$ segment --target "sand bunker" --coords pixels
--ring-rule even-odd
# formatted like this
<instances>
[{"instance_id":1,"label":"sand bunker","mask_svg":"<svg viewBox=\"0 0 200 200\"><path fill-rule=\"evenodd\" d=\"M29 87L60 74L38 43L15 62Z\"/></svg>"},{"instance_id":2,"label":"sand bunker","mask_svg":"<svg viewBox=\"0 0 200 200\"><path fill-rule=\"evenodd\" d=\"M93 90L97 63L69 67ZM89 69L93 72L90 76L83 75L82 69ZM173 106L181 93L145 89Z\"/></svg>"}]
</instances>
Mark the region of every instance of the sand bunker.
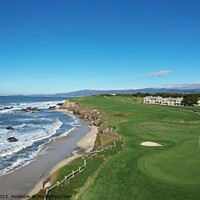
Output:
<instances>
[{"instance_id":1,"label":"sand bunker","mask_svg":"<svg viewBox=\"0 0 200 200\"><path fill-rule=\"evenodd\" d=\"M164 146L160 144L155 142L145 141L147 142L142 142L141 145L144 146Z\"/></svg>"}]
</instances>

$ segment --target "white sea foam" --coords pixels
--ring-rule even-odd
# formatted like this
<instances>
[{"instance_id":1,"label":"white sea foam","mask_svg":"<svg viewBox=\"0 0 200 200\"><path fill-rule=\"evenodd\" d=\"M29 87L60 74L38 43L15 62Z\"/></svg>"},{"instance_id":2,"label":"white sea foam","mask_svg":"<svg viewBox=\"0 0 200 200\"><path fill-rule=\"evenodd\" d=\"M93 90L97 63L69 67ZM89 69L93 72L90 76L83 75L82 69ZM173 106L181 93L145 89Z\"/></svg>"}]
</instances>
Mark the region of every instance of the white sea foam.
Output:
<instances>
[{"instance_id":1,"label":"white sea foam","mask_svg":"<svg viewBox=\"0 0 200 200\"><path fill-rule=\"evenodd\" d=\"M28 134L26 133L23 134L22 132L13 131L12 133L8 132L6 133L8 134L1 135L1 138L2 144L0 147L0 157L4 157L5 156L10 155L19 151L26 147L30 146L35 142L44 139L48 138L54 135L59 128L61 127L62 123L58 118L54 123L46 125L45 125L41 128L40 126L42 125L32 125L32 131L29 131ZM12 137L12 135L16 135L14 136L19 140L16 142L8 142L7 139L8 137Z\"/></svg>"},{"instance_id":2,"label":"white sea foam","mask_svg":"<svg viewBox=\"0 0 200 200\"><path fill-rule=\"evenodd\" d=\"M65 132L56 138L61 138L66 136L72 131L76 128L74 127L71 128L71 129Z\"/></svg>"},{"instance_id":3,"label":"white sea foam","mask_svg":"<svg viewBox=\"0 0 200 200\"><path fill-rule=\"evenodd\" d=\"M28 157L19 157L13 164L8 167L3 169L4 170L0 170L0 176L6 174L10 173L15 170L23 166L27 165L31 162L35 160L38 154L42 152L42 148L43 149L43 153L45 153L45 149L43 148L46 143L45 144L41 144L38 148L37 151L33 151ZM63 123L58 120L56 122L57 126L54 126L54 130L53 128L49 126L45 126L44 128L48 133L48 135L53 135L56 131L62 124ZM76 126L74 126L69 130L60 136L58 137L62 137L65 136L74 129L77 125L76 123ZM49 141L50 143L50 140Z\"/></svg>"},{"instance_id":4,"label":"white sea foam","mask_svg":"<svg viewBox=\"0 0 200 200\"><path fill-rule=\"evenodd\" d=\"M51 106L55 106L59 103L63 103L66 101L62 100L64 101L53 101L41 102L27 103L22 103L16 106L15 107L19 109L29 107L37 107L38 109L42 109L49 108Z\"/></svg>"},{"instance_id":5,"label":"white sea foam","mask_svg":"<svg viewBox=\"0 0 200 200\"><path fill-rule=\"evenodd\" d=\"M14 129L21 128L22 128L28 125L30 126L30 124L26 124L24 123L19 125L13 126Z\"/></svg>"},{"instance_id":6,"label":"white sea foam","mask_svg":"<svg viewBox=\"0 0 200 200\"><path fill-rule=\"evenodd\" d=\"M11 107L9 106L0 106L0 109L2 109L4 110L0 110L0 113L10 113L14 111L24 109L22 108L33 107L31 108L37 107L39 109L46 109L53 106L57 106L58 108L57 104L59 103L63 103L66 101L64 100L62 101L54 101L40 102L26 103L16 104L12 104L13 108L9 109L3 109L5 107Z\"/></svg>"},{"instance_id":7,"label":"white sea foam","mask_svg":"<svg viewBox=\"0 0 200 200\"><path fill-rule=\"evenodd\" d=\"M63 101L49 101L45 102L26 103L18 104L12 104L7 107L13 106L15 108L0 110L0 114L4 115L8 119L7 123L1 123L0 132L0 159L4 160L5 167L6 168L2 169L4 165L1 165L0 175L3 174L8 173L22 166L26 165L36 158L39 152L44 152L44 145L49 142L56 137L53 137L56 133L61 134L59 137L65 136L71 132L74 128L78 126L78 121L73 115L69 115L74 119L70 119L69 122L60 121L58 118L56 120L56 115L49 112L39 112L35 113L27 112L18 112L23 108L32 107L36 107L39 109L46 109L52 106L57 106L58 103L65 102ZM62 134L58 131L64 122L66 126L67 125L72 126L72 128ZM15 137L19 140L16 142L8 142L8 137ZM7 130L6 131L6 127L10 125L15 129L11 131ZM12 118L9 118L16 115L16 118L13 118L15 123L12 123ZM10 165L10 160L14 158L15 161ZM8 160L9 165L6 164L6 160ZM2 104L2 108L7 106L3 105ZM27 151L19 151L25 149Z\"/></svg>"},{"instance_id":8,"label":"white sea foam","mask_svg":"<svg viewBox=\"0 0 200 200\"><path fill-rule=\"evenodd\" d=\"M17 161L13 162L13 164L8 167L1 170L0 171L0 176L3 175L10 173L19 168L23 166L27 165L31 162L35 160L36 156L35 158L34 154L30 155L29 157L23 158L18 158ZM33 153L35 153L34 151Z\"/></svg>"},{"instance_id":9,"label":"white sea foam","mask_svg":"<svg viewBox=\"0 0 200 200\"><path fill-rule=\"evenodd\" d=\"M10 113L14 111L14 108L10 109L0 110L0 113Z\"/></svg>"}]
</instances>

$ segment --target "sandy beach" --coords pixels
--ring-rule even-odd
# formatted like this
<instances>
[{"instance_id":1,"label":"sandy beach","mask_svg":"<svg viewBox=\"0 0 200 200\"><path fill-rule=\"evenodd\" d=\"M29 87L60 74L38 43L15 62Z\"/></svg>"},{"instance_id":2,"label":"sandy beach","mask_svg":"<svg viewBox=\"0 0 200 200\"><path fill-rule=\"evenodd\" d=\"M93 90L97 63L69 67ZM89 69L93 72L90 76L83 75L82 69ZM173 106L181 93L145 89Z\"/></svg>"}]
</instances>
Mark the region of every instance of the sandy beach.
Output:
<instances>
[{"instance_id":1,"label":"sandy beach","mask_svg":"<svg viewBox=\"0 0 200 200\"><path fill-rule=\"evenodd\" d=\"M98 128L94 126L92 126L90 131L79 141L78 140L77 146L81 149L85 151L87 153L91 151L93 149L96 138L98 132ZM49 171L48 175L52 175L55 172L60 168L64 166L82 155L77 152L78 151L73 151L71 155L65 159L60 162L56 165ZM33 189L33 190L30 191L28 195L31 196L39 192L43 187L43 183L44 179L43 179L39 181Z\"/></svg>"},{"instance_id":2,"label":"sandy beach","mask_svg":"<svg viewBox=\"0 0 200 200\"><path fill-rule=\"evenodd\" d=\"M0 177L0 194L3 195L7 199L23 199L27 199L28 195L32 195L38 192L43 186L43 181L50 175L63 166L75 159L80 155L76 153L77 148L82 149L86 152L88 152L93 148L97 133L97 127L89 127L87 123L83 120L78 120L80 121L80 125L70 132L67 136L60 138L55 139L54 141L44 146L44 150L40 153L36 159L29 164L18 169L11 173L4 175Z\"/></svg>"}]
</instances>

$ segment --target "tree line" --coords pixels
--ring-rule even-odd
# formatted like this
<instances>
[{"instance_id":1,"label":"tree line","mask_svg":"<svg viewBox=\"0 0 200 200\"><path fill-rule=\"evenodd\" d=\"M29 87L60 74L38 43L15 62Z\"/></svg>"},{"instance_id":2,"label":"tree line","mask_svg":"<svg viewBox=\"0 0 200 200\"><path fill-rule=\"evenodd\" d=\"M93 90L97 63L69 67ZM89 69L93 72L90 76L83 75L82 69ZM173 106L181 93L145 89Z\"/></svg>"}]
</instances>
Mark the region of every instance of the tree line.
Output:
<instances>
[{"instance_id":1,"label":"tree line","mask_svg":"<svg viewBox=\"0 0 200 200\"><path fill-rule=\"evenodd\" d=\"M182 105L187 106L193 106L197 104L198 100L200 100L200 94L191 94L175 93L157 93L153 94L147 93L137 93L133 94L115 94L115 96L128 96L139 97L143 97L143 98L147 96L159 96L165 98L171 97L175 98L179 97L183 97ZM99 96L113 96L113 94L102 94Z\"/></svg>"}]
</instances>

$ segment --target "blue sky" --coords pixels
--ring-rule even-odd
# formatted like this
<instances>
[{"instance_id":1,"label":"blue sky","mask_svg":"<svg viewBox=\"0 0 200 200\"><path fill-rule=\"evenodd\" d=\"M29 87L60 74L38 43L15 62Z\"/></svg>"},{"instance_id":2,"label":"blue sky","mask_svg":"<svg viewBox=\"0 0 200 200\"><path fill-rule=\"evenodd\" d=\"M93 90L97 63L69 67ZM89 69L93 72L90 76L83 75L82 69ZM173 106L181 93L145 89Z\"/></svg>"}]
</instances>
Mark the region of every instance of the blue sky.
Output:
<instances>
[{"instance_id":1,"label":"blue sky","mask_svg":"<svg viewBox=\"0 0 200 200\"><path fill-rule=\"evenodd\" d=\"M65 92L83 89L118 89L171 86L190 85L200 85L200 0L194 0L119 0L16 0L0 0L0 7L0 94L15 94L50 93Z\"/></svg>"}]
</instances>

